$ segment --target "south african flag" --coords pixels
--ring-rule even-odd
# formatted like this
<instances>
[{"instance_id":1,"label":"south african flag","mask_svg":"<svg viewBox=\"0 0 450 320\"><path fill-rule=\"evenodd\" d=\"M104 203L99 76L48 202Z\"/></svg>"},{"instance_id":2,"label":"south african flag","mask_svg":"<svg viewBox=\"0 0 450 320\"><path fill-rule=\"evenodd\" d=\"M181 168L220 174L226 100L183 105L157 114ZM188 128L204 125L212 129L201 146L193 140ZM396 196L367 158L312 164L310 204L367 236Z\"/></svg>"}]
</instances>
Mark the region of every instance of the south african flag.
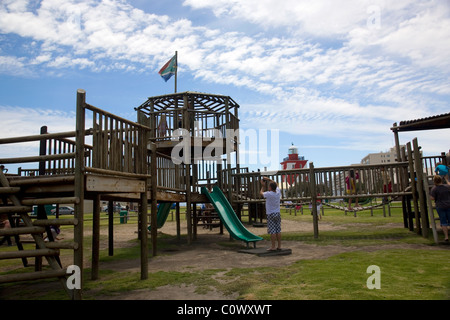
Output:
<instances>
[{"instance_id":1,"label":"south african flag","mask_svg":"<svg viewBox=\"0 0 450 320\"><path fill-rule=\"evenodd\" d=\"M166 82L176 73L177 63L176 55L174 55L160 70L159 72L158 72L161 76Z\"/></svg>"}]
</instances>

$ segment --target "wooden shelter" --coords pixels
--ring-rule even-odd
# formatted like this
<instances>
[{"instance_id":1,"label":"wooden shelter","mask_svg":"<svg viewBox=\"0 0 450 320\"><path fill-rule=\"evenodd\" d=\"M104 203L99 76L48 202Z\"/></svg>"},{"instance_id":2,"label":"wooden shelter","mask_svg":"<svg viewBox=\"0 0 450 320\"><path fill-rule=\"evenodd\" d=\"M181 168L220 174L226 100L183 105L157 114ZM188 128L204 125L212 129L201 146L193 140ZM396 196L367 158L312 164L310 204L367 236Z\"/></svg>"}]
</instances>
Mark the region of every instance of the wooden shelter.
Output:
<instances>
[{"instance_id":1,"label":"wooden shelter","mask_svg":"<svg viewBox=\"0 0 450 320\"><path fill-rule=\"evenodd\" d=\"M427 130L442 129L446 129L450 128L450 112L445 114L437 115L419 119L409 120L400 121L399 124L395 123L393 125L391 128L394 134L396 146L397 157L399 160L401 156L400 149L399 136L399 132L418 131Z\"/></svg>"},{"instance_id":2,"label":"wooden shelter","mask_svg":"<svg viewBox=\"0 0 450 320\"><path fill-rule=\"evenodd\" d=\"M424 237L428 237L428 229L431 225L435 242L437 242L437 237L434 212L429 195L429 190L432 186L432 176L434 175L433 164L434 168L439 161L447 165L447 157L443 151L440 156L434 157L422 157L420 149L416 138L412 140L413 146L408 141L407 146L407 153L401 149L399 141L399 132L418 131L440 129L446 129L450 128L450 113L443 114L411 120L405 120L398 123L394 123L391 129L393 131L396 145L397 161L403 161L406 159L417 159L423 161L414 161L415 165L416 178L411 181L413 192L414 201L415 207L413 211L416 217L416 229L418 233L422 233Z\"/></svg>"}]
</instances>

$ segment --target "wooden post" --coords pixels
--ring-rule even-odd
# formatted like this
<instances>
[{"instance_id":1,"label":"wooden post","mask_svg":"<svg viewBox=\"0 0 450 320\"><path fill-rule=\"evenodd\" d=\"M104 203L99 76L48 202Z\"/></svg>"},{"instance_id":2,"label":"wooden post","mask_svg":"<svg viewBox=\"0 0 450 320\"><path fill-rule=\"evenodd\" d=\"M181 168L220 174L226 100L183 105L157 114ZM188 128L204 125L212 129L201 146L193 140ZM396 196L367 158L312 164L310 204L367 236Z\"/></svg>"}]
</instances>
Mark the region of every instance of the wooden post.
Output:
<instances>
[{"instance_id":1,"label":"wooden post","mask_svg":"<svg viewBox=\"0 0 450 320\"><path fill-rule=\"evenodd\" d=\"M408 196L401 196L402 205L402 209L404 222L404 227L408 229L408 218L410 210L407 209L410 208L410 204L409 202L409 207L407 202L409 198ZM408 169L405 167L399 170L399 171L401 175L401 191L405 191L408 185ZM401 147L401 161L406 163L407 159L405 147Z\"/></svg>"},{"instance_id":2,"label":"wooden post","mask_svg":"<svg viewBox=\"0 0 450 320\"><path fill-rule=\"evenodd\" d=\"M111 201L108 201L108 253L109 257L114 255L114 220L113 213L114 215L113 201L109 200Z\"/></svg>"},{"instance_id":3,"label":"wooden post","mask_svg":"<svg viewBox=\"0 0 450 320\"><path fill-rule=\"evenodd\" d=\"M186 194L186 214L187 226L188 240L188 244L191 244L192 240L192 231L191 208L191 168L192 158L190 153L191 147L191 142L192 140L190 136L192 131L190 124L190 114L188 111L190 107L188 96L186 93L183 97L184 106L183 107L183 124L184 128L188 130L189 133L187 138L189 139L189 146L188 150L184 150L183 152L188 154L189 156L184 155L184 159L187 159L187 163L185 163L185 176L186 182L185 180Z\"/></svg>"},{"instance_id":4,"label":"wooden post","mask_svg":"<svg viewBox=\"0 0 450 320\"><path fill-rule=\"evenodd\" d=\"M421 227L419 215L419 210L417 194L417 184L414 165L412 148L410 142L408 142L407 145L407 150L409 166L411 185L412 197L416 223L416 231L419 235L420 233ZM411 224L410 229L414 226L410 223Z\"/></svg>"},{"instance_id":5,"label":"wooden post","mask_svg":"<svg viewBox=\"0 0 450 320\"><path fill-rule=\"evenodd\" d=\"M231 155L232 149L228 146L232 146L232 136L228 136L231 128L231 116L229 110L229 101L228 97L225 101L225 117L226 121L225 126L227 131L226 134L226 158L227 166L226 164L227 174L227 183L228 181L227 188L227 193L228 199L232 207L233 207L234 203L232 195L232 180L231 159Z\"/></svg>"},{"instance_id":6,"label":"wooden post","mask_svg":"<svg viewBox=\"0 0 450 320\"><path fill-rule=\"evenodd\" d=\"M394 133L395 146L396 150L396 157L397 162L399 162L401 158L400 149L399 136L398 134L397 123L394 123L392 129Z\"/></svg>"},{"instance_id":7,"label":"wooden post","mask_svg":"<svg viewBox=\"0 0 450 320\"><path fill-rule=\"evenodd\" d=\"M151 183L151 230L152 248L153 256L157 256L157 210L158 212L157 205L157 175L156 144L152 142L151 147L151 178L152 176Z\"/></svg>"},{"instance_id":8,"label":"wooden post","mask_svg":"<svg viewBox=\"0 0 450 320\"><path fill-rule=\"evenodd\" d=\"M419 198L420 209L420 213L422 229L422 236L427 239L428 236L428 229L426 209L426 204L424 195L423 180L423 172L422 161L418 144L417 138L413 138L413 144L414 160L417 182L417 190Z\"/></svg>"},{"instance_id":9,"label":"wooden post","mask_svg":"<svg viewBox=\"0 0 450 320\"><path fill-rule=\"evenodd\" d=\"M430 223L432 228L433 236L435 243L437 244L439 243L436 228L436 224L434 218L432 202L430 196L429 191L429 187L427 175L425 172L423 175L424 188L426 191L426 195L425 195L427 203Z\"/></svg>"},{"instance_id":10,"label":"wooden post","mask_svg":"<svg viewBox=\"0 0 450 320\"><path fill-rule=\"evenodd\" d=\"M240 135L239 126L239 122L240 121L235 121L237 127L233 127L233 130L235 130L236 136L236 142L237 140L236 147L235 157L236 159L236 173L240 175L240 153L239 149ZM242 222L242 204L238 203L240 204L237 204L236 213L240 221L241 220ZM239 175L236 179L236 189L239 194L242 192L241 187L241 179ZM238 117L238 106L235 106L234 111L234 115L236 119L236 120L240 119Z\"/></svg>"},{"instance_id":11,"label":"wooden post","mask_svg":"<svg viewBox=\"0 0 450 320\"><path fill-rule=\"evenodd\" d=\"M176 220L177 240L180 241L181 241L181 237L180 218L180 204L178 201L176 204ZM179 165L175 165L175 187L177 188L181 188L180 174L181 166ZM178 119L177 116L175 117L176 121Z\"/></svg>"},{"instance_id":12,"label":"wooden post","mask_svg":"<svg viewBox=\"0 0 450 320\"><path fill-rule=\"evenodd\" d=\"M317 201L316 186L315 180L314 167L313 162L309 162L310 170L310 175L311 197L312 208L313 218L314 238L317 239L319 234L318 223Z\"/></svg>"},{"instance_id":13,"label":"wooden post","mask_svg":"<svg viewBox=\"0 0 450 320\"><path fill-rule=\"evenodd\" d=\"M180 220L180 204L178 201L176 204L176 223L177 237L177 241L180 242L181 240Z\"/></svg>"},{"instance_id":14,"label":"wooden post","mask_svg":"<svg viewBox=\"0 0 450 320\"><path fill-rule=\"evenodd\" d=\"M191 167L190 163L186 163L188 164L185 164L186 172L186 214L187 226L188 240L188 244L192 244L192 230L191 209L191 185L190 181L191 171Z\"/></svg>"},{"instance_id":15,"label":"wooden post","mask_svg":"<svg viewBox=\"0 0 450 320\"><path fill-rule=\"evenodd\" d=\"M93 232L92 239L92 253L91 280L98 280L99 267L100 233L100 195L96 193L93 203L93 224L92 228Z\"/></svg>"},{"instance_id":16,"label":"wooden post","mask_svg":"<svg viewBox=\"0 0 450 320\"><path fill-rule=\"evenodd\" d=\"M141 256L141 280L144 280L148 278L148 238L147 233L148 229L148 196L147 192L148 188L148 184L146 181L145 186L145 192L141 192L140 205L140 213L141 218L140 219L141 223L140 228Z\"/></svg>"},{"instance_id":17,"label":"wooden post","mask_svg":"<svg viewBox=\"0 0 450 320\"><path fill-rule=\"evenodd\" d=\"M37 208L37 219L45 219L47 218L45 209L44 205L38 205ZM47 146L47 140L43 138L40 142L39 156L46 156ZM36 256L35 259L35 271L42 271L42 256ZM44 176L45 174L45 160L41 160L43 161L39 161L39 168L38 172L39 176ZM49 236L49 240L53 241L54 240L51 232L49 227L46 227L46 231ZM43 135L43 134L47 134L47 126L42 126L40 130L40 134Z\"/></svg>"},{"instance_id":18,"label":"wooden post","mask_svg":"<svg viewBox=\"0 0 450 320\"><path fill-rule=\"evenodd\" d=\"M41 141L40 139L40 148L39 155L41 156L45 156L46 154L47 145L47 141L46 139L42 139ZM40 161L39 164L39 175L45 175L45 161ZM41 135L46 134L48 133L47 128L47 126L42 126L40 132Z\"/></svg>"},{"instance_id":19,"label":"wooden post","mask_svg":"<svg viewBox=\"0 0 450 320\"><path fill-rule=\"evenodd\" d=\"M74 251L74 265L78 266L80 270L81 289L73 289L73 299L78 300L82 299L83 275L83 241L84 209L84 157L85 135L85 104L86 92L81 89L77 89L77 96L76 127L76 146L75 167L74 196L81 200L75 204L75 217L78 221L78 223L74 229L74 242L78 244L78 246Z\"/></svg>"},{"instance_id":20,"label":"wooden post","mask_svg":"<svg viewBox=\"0 0 450 320\"><path fill-rule=\"evenodd\" d=\"M193 240L197 240L197 208L197 204L195 203L194 202L192 206L193 210L192 212L193 228Z\"/></svg>"},{"instance_id":21,"label":"wooden post","mask_svg":"<svg viewBox=\"0 0 450 320\"><path fill-rule=\"evenodd\" d=\"M141 280L148 279L148 187L149 183L148 179L144 179L145 183L144 192L141 193L140 204L140 225L139 229L140 233L141 251ZM137 169L138 173L144 174L148 174L148 164L147 160L148 146L147 148L148 140L148 136L147 131L142 128L139 131L139 149ZM152 158L151 169L151 182L152 186L151 190L152 202L152 217L153 215L153 203L155 196L153 195L155 182L156 176L153 171L153 166L156 165L156 145L151 144ZM152 224L152 234L156 226Z\"/></svg>"}]
</instances>

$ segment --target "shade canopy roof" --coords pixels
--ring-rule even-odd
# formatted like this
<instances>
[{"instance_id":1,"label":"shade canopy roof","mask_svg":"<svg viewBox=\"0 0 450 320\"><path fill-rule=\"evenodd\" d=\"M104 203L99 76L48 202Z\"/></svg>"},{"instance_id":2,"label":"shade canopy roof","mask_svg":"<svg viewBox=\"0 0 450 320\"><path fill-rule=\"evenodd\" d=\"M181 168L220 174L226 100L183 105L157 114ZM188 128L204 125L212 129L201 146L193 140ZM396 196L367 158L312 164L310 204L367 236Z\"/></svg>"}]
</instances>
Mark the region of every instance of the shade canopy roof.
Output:
<instances>
[{"instance_id":1,"label":"shade canopy roof","mask_svg":"<svg viewBox=\"0 0 450 320\"><path fill-rule=\"evenodd\" d=\"M158 111L171 110L171 109L187 107L192 110L209 112L214 113L224 113L227 107L229 111L234 108L239 108L239 106L230 96L187 91L188 92L173 93L159 96L149 97L148 100L135 109L135 110L144 112L148 114L152 112L151 108L153 107L153 112Z\"/></svg>"},{"instance_id":2,"label":"shade canopy roof","mask_svg":"<svg viewBox=\"0 0 450 320\"><path fill-rule=\"evenodd\" d=\"M450 113L443 114L424 118L412 120L401 121L397 126L396 122L391 129L393 131L415 131L422 130L443 129L450 128Z\"/></svg>"}]
</instances>

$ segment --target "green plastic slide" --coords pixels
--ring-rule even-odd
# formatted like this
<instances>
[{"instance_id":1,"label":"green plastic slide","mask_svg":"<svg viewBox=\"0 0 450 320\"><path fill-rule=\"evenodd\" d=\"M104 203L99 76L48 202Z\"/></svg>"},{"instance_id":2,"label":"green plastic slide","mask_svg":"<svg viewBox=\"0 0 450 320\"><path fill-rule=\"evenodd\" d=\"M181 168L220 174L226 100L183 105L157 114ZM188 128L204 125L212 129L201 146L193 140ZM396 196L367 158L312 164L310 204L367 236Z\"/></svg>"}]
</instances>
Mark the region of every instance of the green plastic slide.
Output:
<instances>
[{"instance_id":1,"label":"green plastic slide","mask_svg":"<svg viewBox=\"0 0 450 320\"><path fill-rule=\"evenodd\" d=\"M203 186L201 190L201 193L206 195L211 203L212 203L220 218L228 231L233 238L246 242L247 244L251 242L255 245L256 241L260 241L264 239L255 235L246 229L235 213L229 202L218 186L214 186L213 190L211 193Z\"/></svg>"},{"instance_id":2,"label":"green plastic slide","mask_svg":"<svg viewBox=\"0 0 450 320\"><path fill-rule=\"evenodd\" d=\"M158 229L162 227L163 227L170 212L172 205L172 203L168 202L164 203L159 203L159 205L157 213L157 227ZM148 228L149 232L151 230L151 226L149 226Z\"/></svg>"}]
</instances>

